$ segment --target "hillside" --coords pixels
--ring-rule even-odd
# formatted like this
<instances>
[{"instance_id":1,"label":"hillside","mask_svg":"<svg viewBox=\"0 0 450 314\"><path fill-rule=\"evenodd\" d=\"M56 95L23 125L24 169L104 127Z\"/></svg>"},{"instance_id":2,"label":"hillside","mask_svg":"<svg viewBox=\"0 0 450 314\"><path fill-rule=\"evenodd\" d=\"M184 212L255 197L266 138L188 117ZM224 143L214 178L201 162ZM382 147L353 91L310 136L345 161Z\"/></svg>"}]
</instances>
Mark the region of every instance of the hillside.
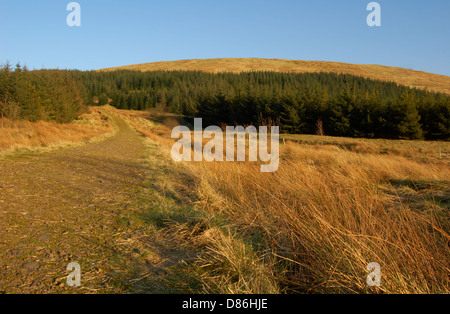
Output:
<instances>
[{"instance_id":1,"label":"hillside","mask_svg":"<svg viewBox=\"0 0 450 314\"><path fill-rule=\"evenodd\" d=\"M103 69L99 71L129 70L152 71L173 71L177 70L188 71L201 71L214 73L225 72L231 72L235 73L257 71L267 71L296 73L315 72L327 72L351 74L385 81L393 81L399 84L443 93L450 94L450 77L446 76L408 69L378 65L367 65L317 61L305 61L293 60L244 58L228 59L206 59L186 60L140 64L111 68Z\"/></svg>"}]
</instances>

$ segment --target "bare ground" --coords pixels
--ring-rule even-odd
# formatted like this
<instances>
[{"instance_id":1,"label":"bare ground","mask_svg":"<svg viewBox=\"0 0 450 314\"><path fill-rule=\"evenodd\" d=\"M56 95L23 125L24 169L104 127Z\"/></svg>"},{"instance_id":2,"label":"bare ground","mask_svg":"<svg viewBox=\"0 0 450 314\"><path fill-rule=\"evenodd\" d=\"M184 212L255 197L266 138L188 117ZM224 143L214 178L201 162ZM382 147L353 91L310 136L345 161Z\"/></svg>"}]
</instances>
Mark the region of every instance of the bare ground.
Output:
<instances>
[{"instance_id":1,"label":"bare ground","mask_svg":"<svg viewBox=\"0 0 450 314\"><path fill-rule=\"evenodd\" d=\"M102 142L40 154L13 157L0 162L0 293L148 293L175 292L166 279L166 268L183 262L188 256L182 249L165 247L155 225L144 219L149 203L144 199L155 192L151 179L158 160L150 161L144 157L157 148L144 145L144 140L121 118L112 116L120 131L116 135ZM67 265L71 262L79 262L82 272L82 287L75 288L67 286Z\"/></svg>"}]
</instances>

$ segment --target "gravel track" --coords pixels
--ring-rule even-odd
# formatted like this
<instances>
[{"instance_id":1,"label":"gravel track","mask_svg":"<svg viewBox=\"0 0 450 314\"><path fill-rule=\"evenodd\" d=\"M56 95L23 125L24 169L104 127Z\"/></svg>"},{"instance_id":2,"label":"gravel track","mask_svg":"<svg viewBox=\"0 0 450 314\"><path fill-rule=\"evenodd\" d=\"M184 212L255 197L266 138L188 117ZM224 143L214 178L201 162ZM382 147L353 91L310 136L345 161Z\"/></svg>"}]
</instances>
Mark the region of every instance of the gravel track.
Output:
<instances>
[{"instance_id":1,"label":"gravel track","mask_svg":"<svg viewBox=\"0 0 450 314\"><path fill-rule=\"evenodd\" d=\"M107 293L160 291L158 284L151 280L152 274L159 274L170 257L162 257L163 253L152 241L152 234L147 228L131 217L145 209L138 201L145 189L150 169L145 159L146 147L142 138L121 118L111 115L118 128L117 134L101 142L78 147L62 149L48 153L14 157L0 162L0 293ZM82 287L68 287L66 280L69 273L66 268L70 262L79 262L82 272Z\"/></svg>"}]
</instances>

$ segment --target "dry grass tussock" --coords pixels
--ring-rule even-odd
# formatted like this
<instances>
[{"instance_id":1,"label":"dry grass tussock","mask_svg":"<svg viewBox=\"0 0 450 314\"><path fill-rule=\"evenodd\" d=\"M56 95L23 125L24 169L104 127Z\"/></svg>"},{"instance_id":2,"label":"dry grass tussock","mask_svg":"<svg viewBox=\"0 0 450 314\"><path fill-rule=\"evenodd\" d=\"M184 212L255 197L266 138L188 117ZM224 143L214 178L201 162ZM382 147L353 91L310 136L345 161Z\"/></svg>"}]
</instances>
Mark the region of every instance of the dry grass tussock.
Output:
<instances>
[{"instance_id":1,"label":"dry grass tussock","mask_svg":"<svg viewBox=\"0 0 450 314\"><path fill-rule=\"evenodd\" d=\"M424 159L422 155L404 156L402 152L396 154L394 150L387 154L376 148L381 142L361 140L361 147L368 146L364 152L352 151L336 145L306 145L288 141L282 147L280 169L274 173L261 173L259 163L209 163L203 162L172 165L184 171L188 191L193 195L195 208L206 215L194 234L188 232L190 245L200 243L204 253L199 258L194 268L202 282L206 292L241 293L271 293L290 292L313 293L450 293L449 181L450 171L447 160ZM153 116L135 112L123 112L135 127L169 152L171 144L169 128L147 120ZM366 266L372 262L378 262L382 268L382 287L369 288L366 282L367 274ZM177 230L193 230L192 223L187 225L171 226ZM426 144L410 142L409 146L420 145L426 151Z\"/></svg>"},{"instance_id":2,"label":"dry grass tussock","mask_svg":"<svg viewBox=\"0 0 450 314\"><path fill-rule=\"evenodd\" d=\"M201 163L188 165L201 182L198 193L204 210L218 212L229 217L240 231L253 237L257 235L259 244L279 258L279 282L289 290L305 292L362 292L413 293L448 292L449 259L448 210L430 200L420 212L399 197L390 198L382 187L387 181L426 180L437 181L449 178L449 168L419 164L401 157L361 156L355 153L334 152L302 147L298 145L288 145L280 168L275 174L262 174L256 166L248 164L224 163ZM378 290L369 290L365 281L367 275L365 268L371 261L380 263L383 270L383 286Z\"/></svg>"},{"instance_id":3,"label":"dry grass tussock","mask_svg":"<svg viewBox=\"0 0 450 314\"><path fill-rule=\"evenodd\" d=\"M71 123L63 124L41 121L36 122L22 121L13 121L3 118L3 124L0 124L0 155L4 156L18 151L29 150L43 150L70 145L96 139L113 134L114 128L109 117L97 109L92 106L89 113L83 114L76 120Z\"/></svg>"}]
</instances>

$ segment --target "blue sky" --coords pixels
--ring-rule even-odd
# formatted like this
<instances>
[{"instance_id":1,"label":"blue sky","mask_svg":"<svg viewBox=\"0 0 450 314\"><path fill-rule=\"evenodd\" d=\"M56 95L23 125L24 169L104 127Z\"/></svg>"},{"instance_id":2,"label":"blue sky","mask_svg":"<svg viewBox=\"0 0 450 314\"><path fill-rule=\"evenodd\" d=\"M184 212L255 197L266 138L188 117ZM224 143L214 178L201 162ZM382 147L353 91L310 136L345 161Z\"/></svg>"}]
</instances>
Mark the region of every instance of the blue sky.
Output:
<instances>
[{"instance_id":1,"label":"blue sky","mask_svg":"<svg viewBox=\"0 0 450 314\"><path fill-rule=\"evenodd\" d=\"M370 27L366 24L368 0L139 0L77 0L81 7L81 27L70 27L66 24L68 0L0 0L0 64L9 61L14 64L19 61L31 68L64 68L86 70L140 63L185 59L204 58L250 57L329 61L396 66L431 72L450 76L450 0L379 0L382 10L382 27Z\"/></svg>"}]
</instances>

